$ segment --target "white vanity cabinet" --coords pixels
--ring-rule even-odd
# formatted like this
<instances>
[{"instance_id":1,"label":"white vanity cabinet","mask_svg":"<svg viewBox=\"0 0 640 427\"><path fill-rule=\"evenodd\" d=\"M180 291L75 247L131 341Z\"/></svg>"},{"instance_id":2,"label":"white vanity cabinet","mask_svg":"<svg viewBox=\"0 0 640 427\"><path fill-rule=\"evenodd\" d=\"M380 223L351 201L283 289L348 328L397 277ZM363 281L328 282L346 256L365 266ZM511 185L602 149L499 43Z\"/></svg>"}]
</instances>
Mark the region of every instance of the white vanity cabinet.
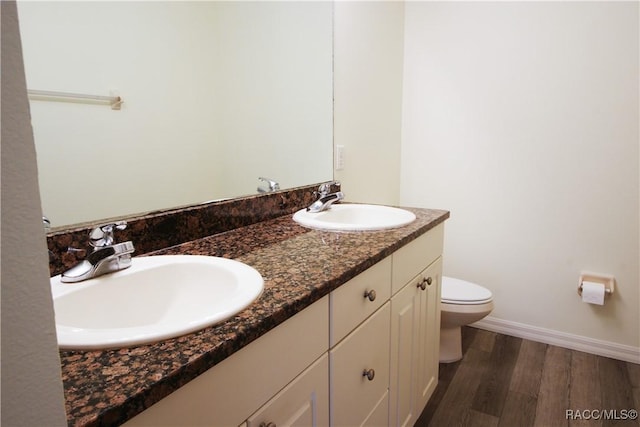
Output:
<instances>
[{"instance_id":1,"label":"white vanity cabinet","mask_svg":"<svg viewBox=\"0 0 640 427\"><path fill-rule=\"evenodd\" d=\"M327 358L328 340L328 295L327 295L183 386L127 422L125 426L238 426L242 424L293 381L300 379L307 391L316 388L319 398L309 404L319 413L323 412L328 419L327 374L326 362L323 377L324 383L308 384L309 378L315 378L318 369L322 369L322 358ZM290 415L269 413L268 415L277 417ZM318 361L319 368L311 366ZM305 406L297 401L293 405ZM302 380L309 371L314 371ZM305 392L308 396L314 392Z\"/></svg>"},{"instance_id":2,"label":"white vanity cabinet","mask_svg":"<svg viewBox=\"0 0 640 427\"><path fill-rule=\"evenodd\" d=\"M440 314L440 296L444 226L440 224L349 281L146 410L125 424L129 426L163 426L190 425L264 427L304 425L309 426L414 425L437 384L438 366Z\"/></svg>"},{"instance_id":3,"label":"white vanity cabinet","mask_svg":"<svg viewBox=\"0 0 640 427\"><path fill-rule=\"evenodd\" d=\"M440 301L442 266L443 225L440 225L393 254L393 275L392 288L397 290L391 298L390 386L390 409L389 426L413 426L437 385L439 356Z\"/></svg>"}]
</instances>

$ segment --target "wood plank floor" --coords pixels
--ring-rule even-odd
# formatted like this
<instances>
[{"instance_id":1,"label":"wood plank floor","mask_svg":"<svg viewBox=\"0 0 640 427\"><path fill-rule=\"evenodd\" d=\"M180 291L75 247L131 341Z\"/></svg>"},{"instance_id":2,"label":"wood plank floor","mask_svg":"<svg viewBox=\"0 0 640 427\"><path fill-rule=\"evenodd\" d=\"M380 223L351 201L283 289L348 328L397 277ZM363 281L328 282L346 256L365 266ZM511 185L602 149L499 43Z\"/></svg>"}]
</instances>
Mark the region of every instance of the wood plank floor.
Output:
<instances>
[{"instance_id":1,"label":"wood plank floor","mask_svg":"<svg viewBox=\"0 0 640 427\"><path fill-rule=\"evenodd\" d=\"M439 383L429 403L414 427L486 426L509 427L547 427L564 426L571 427L640 426L638 418L633 419L631 410L640 411L640 365L508 336L466 326L463 330L463 359L456 363L440 364Z\"/></svg>"}]
</instances>

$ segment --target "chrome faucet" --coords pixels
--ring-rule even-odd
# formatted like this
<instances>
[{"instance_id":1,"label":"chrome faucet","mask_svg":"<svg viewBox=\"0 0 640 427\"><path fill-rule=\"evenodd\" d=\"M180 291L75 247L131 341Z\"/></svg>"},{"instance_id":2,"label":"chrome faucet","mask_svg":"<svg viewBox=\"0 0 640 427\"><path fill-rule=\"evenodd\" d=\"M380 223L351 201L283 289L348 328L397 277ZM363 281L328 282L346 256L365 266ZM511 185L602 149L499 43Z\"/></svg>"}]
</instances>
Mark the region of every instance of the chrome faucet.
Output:
<instances>
[{"instance_id":1,"label":"chrome faucet","mask_svg":"<svg viewBox=\"0 0 640 427\"><path fill-rule=\"evenodd\" d=\"M344 195L340 190L341 184L337 181L329 181L331 182L324 183L320 185L318 191L314 193L318 195L318 199L305 209L309 212L316 213L321 212L328 209L332 204L340 201L344 199ZM338 192L330 193L332 186L336 186L338 189Z\"/></svg>"},{"instance_id":2,"label":"chrome faucet","mask_svg":"<svg viewBox=\"0 0 640 427\"><path fill-rule=\"evenodd\" d=\"M258 179L267 183L268 187L269 188L265 188L260 186L256 189L259 193L268 192L273 192L281 189L280 188L279 183L274 180L267 178L263 177L259 177Z\"/></svg>"},{"instance_id":3,"label":"chrome faucet","mask_svg":"<svg viewBox=\"0 0 640 427\"><path fill-rule=\"evenodd\" d=\"M115 230L122 230L126 228L126 221L119 221L94 228L89 234L90 244L95 248L83 261L61 274L61 281L65 283L71 283L78 282L93 278L109 273L125 269L131 266L131 255L134 251L133 242L129 241L115 244L114 235Z\"/></svg>"}]
</instances>

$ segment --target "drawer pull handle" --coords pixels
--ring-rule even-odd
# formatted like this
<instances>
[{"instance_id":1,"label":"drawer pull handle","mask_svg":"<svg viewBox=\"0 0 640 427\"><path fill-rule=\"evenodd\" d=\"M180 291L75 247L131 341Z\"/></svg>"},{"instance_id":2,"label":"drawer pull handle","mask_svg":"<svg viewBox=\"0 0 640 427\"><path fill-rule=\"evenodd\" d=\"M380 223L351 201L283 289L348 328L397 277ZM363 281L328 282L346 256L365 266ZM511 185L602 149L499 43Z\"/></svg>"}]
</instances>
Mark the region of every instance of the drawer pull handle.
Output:
<instances>
[{"instance_id":1,"label":"drawer pull handle","mask_svg":"<svg viewBox=\"0 0 640 427\"><path fill-rule=\"evenodd\" d=\"M417 285L417 287L424 291L425 290L427 285L431 285L433 281L431 277L426 277L428 278L423 278Z\"/></svg>"},{"instance_id":2,"label":"drawer pull handle","mask_svg":"<svg viewBox=\"0 0 640 427\"><path fill-rule=\"evenodd\" d=\"M374 369L366 369L363 371L363 375L365 378L366 376L368 380L371 381L373 380L375 376L375 372Z\"/></svg>"},{"instance_id":3,"label":"drawer pull handle","mask_svg":"<svg viewBox=\"0 0 640 427\"><path fill-rule=\"evenodd\" d=\"M259 425L259 427L276 427L276 424L272 422L267 422L269 423L262 421Z\"/></svg>"},{"instance_id":4,"label":"drawer pull handle","mask_svg":"<svg viewBox=\"0 0 640 427\"><path fill-rule=\"evenodd\" d=\"M375 290L371 289L373 290L365 291L364 296L364 297L370 299L368 300L373 302L376 298L376 294Z\"/></svg>"}]
</instances>

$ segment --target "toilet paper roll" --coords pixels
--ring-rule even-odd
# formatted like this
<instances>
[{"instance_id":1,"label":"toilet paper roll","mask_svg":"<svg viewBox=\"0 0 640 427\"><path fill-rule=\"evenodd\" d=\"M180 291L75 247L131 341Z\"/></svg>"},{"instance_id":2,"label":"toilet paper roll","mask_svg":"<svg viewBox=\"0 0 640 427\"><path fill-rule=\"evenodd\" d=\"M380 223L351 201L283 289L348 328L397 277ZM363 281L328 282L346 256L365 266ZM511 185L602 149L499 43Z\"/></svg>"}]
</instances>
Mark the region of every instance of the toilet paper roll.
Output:
<instances>
[{"instance_id":1,"label":"toilet paper roll","mask_svg":"<svg viewBox=\"0 0 640 427\"><path fill-rule=\"evenodd\" d=\"M582 284L582 301L588 303L593 304L604 305L605 292L605 288L604 284L595 282L583 281Z\"/></svg>"}]
</instances>

